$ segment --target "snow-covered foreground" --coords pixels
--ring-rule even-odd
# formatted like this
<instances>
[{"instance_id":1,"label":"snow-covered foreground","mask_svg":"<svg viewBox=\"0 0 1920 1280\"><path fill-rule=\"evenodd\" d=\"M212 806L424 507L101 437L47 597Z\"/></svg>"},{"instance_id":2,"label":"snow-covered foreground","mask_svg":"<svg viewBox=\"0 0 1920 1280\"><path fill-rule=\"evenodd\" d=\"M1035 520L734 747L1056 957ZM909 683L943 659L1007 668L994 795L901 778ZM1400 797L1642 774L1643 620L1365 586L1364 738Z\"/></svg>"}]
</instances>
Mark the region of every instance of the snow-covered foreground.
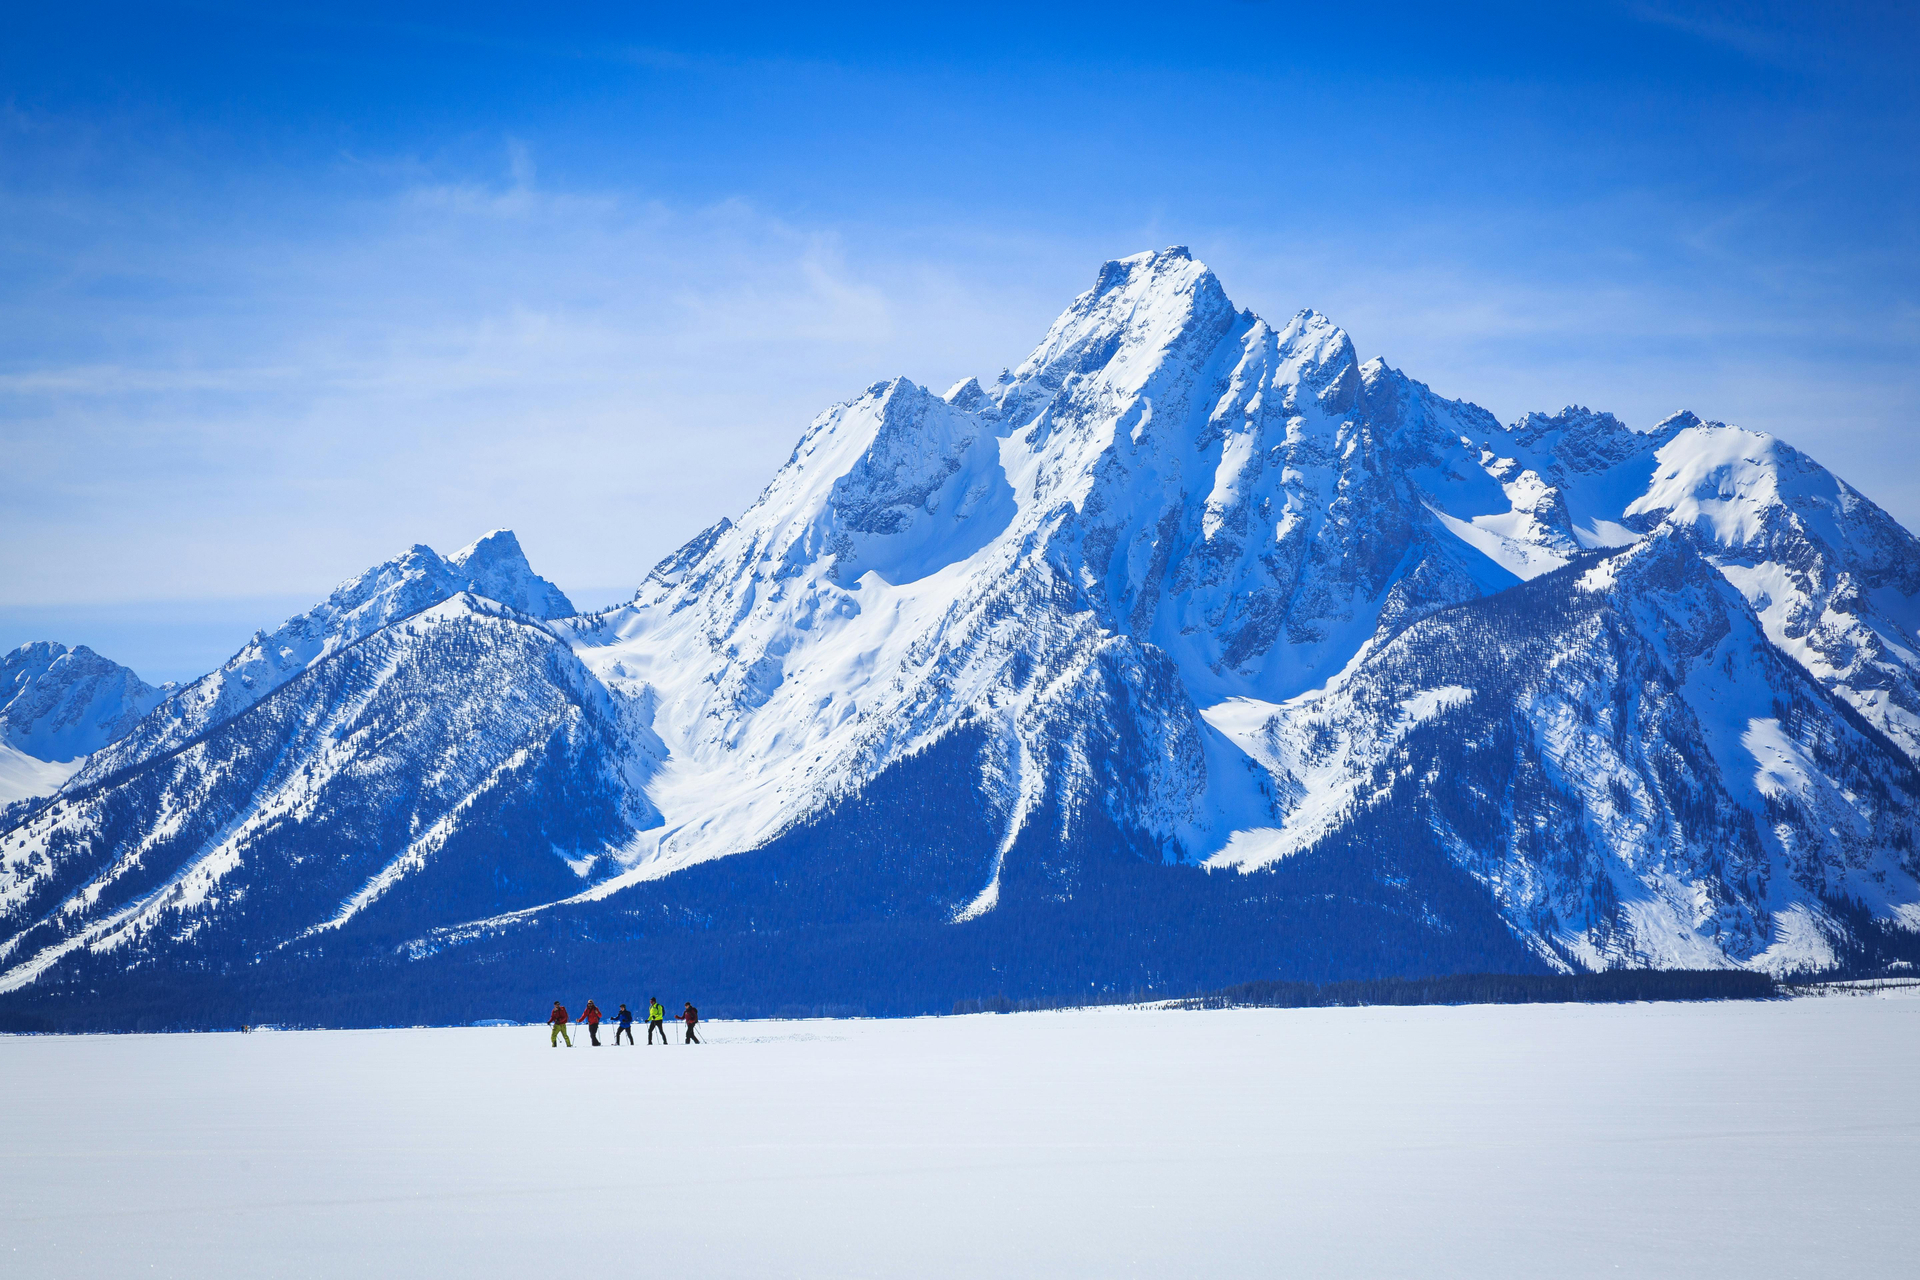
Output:
<instances>
[{"instance_id":1,"label":"snow-covered foreground","mask_svg":"<svg viewBox=\"0 0 1920 1280\"><path fill-rule=\"evenodd\" d=\"M1920 1194L1920 999L1864 998L1749 1004L1191 1012L1113 1011L889 1021L716 1024L706 1047L549 1050L543 1028L0 1039L0 1077L6 1084L0 1274L25 1277L491 1276L644 1271L703 1276L1862 1276L1911 1274L1913 1205Z\"/></svg>"}]
</instances>

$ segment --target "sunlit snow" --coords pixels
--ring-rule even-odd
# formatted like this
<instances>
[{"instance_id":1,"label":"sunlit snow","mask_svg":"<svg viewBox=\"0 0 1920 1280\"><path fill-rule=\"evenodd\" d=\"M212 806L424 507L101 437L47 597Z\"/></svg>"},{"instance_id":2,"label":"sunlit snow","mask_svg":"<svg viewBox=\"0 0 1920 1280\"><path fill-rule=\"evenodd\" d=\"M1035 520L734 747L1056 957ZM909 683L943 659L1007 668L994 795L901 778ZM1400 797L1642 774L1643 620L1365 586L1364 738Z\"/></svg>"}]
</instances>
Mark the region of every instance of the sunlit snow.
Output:
<instances>
[{"instance_id":1,"label":"sunlit snow","mask_svg":"<svg viewBox=\"0 0 1920 1280\"><path fill-rule=\"evenodd\" d=\"M0 1038L0 1073L13 1095L0 1146L12 1173L0 1209L0 1268L10 1275L169 1278L509 1275L606 1269L717 1276L1326 1276L1330 1277L1895 1276L1911 1270L1920 1104L1908 1076L1920 1049L1920 1000L1866 997L1762 1003L1223 1011L1103 1011L939 1019L710 1023L704 1046L549 1049L545 1028Z\"/></svg>"}]
</instances>

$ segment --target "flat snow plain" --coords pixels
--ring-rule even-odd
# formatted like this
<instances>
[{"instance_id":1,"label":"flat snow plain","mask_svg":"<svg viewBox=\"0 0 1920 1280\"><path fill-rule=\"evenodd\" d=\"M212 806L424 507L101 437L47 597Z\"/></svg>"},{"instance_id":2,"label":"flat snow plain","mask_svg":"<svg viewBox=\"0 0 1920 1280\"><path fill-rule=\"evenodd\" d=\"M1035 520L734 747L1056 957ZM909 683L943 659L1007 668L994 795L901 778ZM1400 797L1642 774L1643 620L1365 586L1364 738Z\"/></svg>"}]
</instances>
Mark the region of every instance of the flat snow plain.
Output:
<instances>
[{"instance_id":1,"label":"flat snow plain","mask_svg":"<svg viewBox=\"0 0 1920 1280\"><path fill-rule=\"evenodd\" d=\"M549 1050L543 1027L150 1036L0 1037L5 1195L0 1200L0 1275L26 1277L411 1277L650 1273L701 1276L1696 1276L1909 1276L1920 1260L1913 1213L1920 1196L1920 999L1853 997L1766 1003L1221 1011L1120 1010L906 1020L719 1023L706 1046Z\"/></svg>"}]
</instances>

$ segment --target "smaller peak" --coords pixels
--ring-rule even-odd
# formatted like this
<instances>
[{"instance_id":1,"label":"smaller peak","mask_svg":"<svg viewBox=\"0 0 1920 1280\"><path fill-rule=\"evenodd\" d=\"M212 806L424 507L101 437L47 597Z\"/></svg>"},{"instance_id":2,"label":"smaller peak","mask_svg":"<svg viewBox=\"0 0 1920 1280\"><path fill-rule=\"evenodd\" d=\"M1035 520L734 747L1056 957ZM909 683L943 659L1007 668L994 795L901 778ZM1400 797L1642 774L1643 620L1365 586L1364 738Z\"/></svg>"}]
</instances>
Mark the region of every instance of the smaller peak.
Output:
<instances>
[{"instance_id":1,"label":"smaller peak","mask_svg":"<svg viewBox=\"0 0 1920 1280\"><path fill-rule=\"evenodd\" d=\"M491 531L448 557L448 562L457 566L464 566L476 559L483 564L515 559L524 561L525 557L515 534L512 530L503 528ZM417 546L416 551L426 549Z\"/></svg>"},{"instance_id":2,"label":"smaller peak","mask_svg":"<svg viewBox=\"0 0 1920 1280\"><path fill-rule=\"evenodd\" d=\"M875 383L863 396L861 400L873 402L884 416L900 412L911 412L925 401L936 398L929 391L905 376L898 376L891 379Z\"/></svg>"},{"instance_id":3,"label":"smaller peak","mask_svg":"<svg viewBox=\"0 0 1920 1280\"><path fill-rule=\"evenodd\" d=\"M1312 352L1315 363L1330 360L1351 362L1358 366L1357 353L1347 332L1322 313L1310 307L1298 311L1285 327L1278 331L1278 338L1283 350L1298 352Z\"/></svg>"},{"instance_id":4,"label":"smaller peak","mask_svg":"<svg viewBox=\"0 0 1920 1280\"><path fill-rule=\"evenodd\" d=\"M1774 447L1781 443L1769 433L1735 426L1721 421L1700 418L1689 410L1681 410L1663 419L1650 430L1649 437L1663 447L1685 433L1698 432L1704 436L1722 433L1729 433Z\"/></svg>"},{"instance_id":5,"label":"smaller peak","mask_svg":"<svg viewBox=\"0 0 1920 1280\"><path fill-rule=\"evenodd\" d=\"M431 547L423 543L415 543L398 555L367 570L360 578L378 575L384 571L395 570L405 572L432 572L443 563L443 558Z\"/></svg>"},{"instance_id":6,"label":"smaller peak","mask_svg":"<svg viewBox=\"0 0 1920 1280\"><path fill-rule=\"evenodd\" d=\"M1609 434L1631 431L1610 412L1594 410L1582 405L1575 404L1563 407L1559 412L1551 414L1534 411L1525 414L1509 429L1522 435L1538 436L1556 432L1601 430Z\"/></svg>"},{"instance_id":7,"label":"smaller peak","mask_svg":"<svg viewBox=\"0 0 1920 1280\"><path fill-rule=\"evenodd\" d=\"M1330 318L1310 306L1296 312L1281 332L1285 335L1313 335L1317 337L1336 335L1345 338L1345 331Z\"/></svg>"},{"instance_id":8,"label":"smaller peak","mask_svg":"<svg viewBox=\"0 0 1920 1280\"><path fill-rule=\"evenodd\" d=\"M468 578L465 588L487 598L542 618L566 617L574 612L572 605L558 587L534 572L514 532L497 528L447 559L448 564L465 572Z\"/></svg>"},{"instance_id":9,"label":"smaller peak","mask_svg":"<svg viewBox=\"0 0 1920 1280\"><path fill-rule=\"evenodd\" d=\"M1584 591L1622 594L1654 588L1667 591L1687 581L1719 581L1719 575L1705 557L1706 541L1690 524L1666 519L1632 543L1599 555L1575 584Z\"/></svg>"},{"instance_id":10,"label":"smaller peak","mask_svg":"<svg viewBox=\"0 0 1920 1280\"><path fill-rule=\"evenodd\" d=\"M941 398L954 407L967 411L975 411L988 402L988 397L977 378L969 377L952 386Z\"/></svg>"},{"instance_id":11,"label":"smaller peak","mask_svg":"<svg viewBox=\"0 0 1920 1280\"><path fill-rule=\"evenodd\" d=\"M7 661L10 665L14 660L43 656L49 660L68 653L70 648L61 642L46 640L23 643L7 655Z\"/></svg>"},{"instance_id":12,"label":"smaller peak","mask_svg":"<svg viewBox=\"0 0 1920 1280\"><path fill-rule=\"evenodd\" d=\"M1514 442L1523 448L1543 450L1555 460L1550 470L1584 474L1603 471L1651 448L1648 437L1635 432L1610 413L1570 404L1556 414L1528 413L1509 428Z\"/></svg>"}]
</instances>

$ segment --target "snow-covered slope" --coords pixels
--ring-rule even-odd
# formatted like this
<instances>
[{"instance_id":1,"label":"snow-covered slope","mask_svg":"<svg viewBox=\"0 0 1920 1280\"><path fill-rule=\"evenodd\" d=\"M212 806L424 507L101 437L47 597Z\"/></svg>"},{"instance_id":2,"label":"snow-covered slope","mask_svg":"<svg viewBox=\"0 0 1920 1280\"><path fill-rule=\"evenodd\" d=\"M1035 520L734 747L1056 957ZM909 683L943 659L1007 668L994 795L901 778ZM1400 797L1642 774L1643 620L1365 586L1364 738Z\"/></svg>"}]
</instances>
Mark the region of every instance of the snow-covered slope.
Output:
<instances>
[{"instance_id":1,"label":"snow-covered slope","mask_svg":"<svg viewBox=\"0 0 1920 1280\"><path fill-rule=\"evenodd\" d=\"M81 767L85 759L63 762L41 760L22 751L8 743L0 742L0 808L19 801L52 794Z\"/></svg>"},{"instance_id":2,"label":"snow-covered slope","mask_svg":"<svg viewBox=\"0 0 1920 1280\"><path fill-rule=\"evenodd\" d=\"M87 755L124 735L172 690L172 685L155 688L142 682L132 670L103 658L85 646L72 647L45 641L21 646L0 659L0 807L27 797L50 794L80 767Z\"/></svg>"},{"instance_id":3,"label":"snow-covered slope","mask_svg":"<svg viewBox=\"0 0 1920 1280\"><path fill-rule=\"evenodd\" d=\"M1215 859L1242 868L1286 857L1364 821L1401 827L1407 840L1434 839L1492 894L1515 927L1549 962L1595 968L1627 964L1693 968L1743 963L1781 971L1830 966L1851 943L1844 904L1920 928L1920 858L1912 839L1920 814L1920 776L1905 757L1773 646L1743 598L1709 562L1688 526L1664 526L1635 546L1421 620L1328 688L1278 706L1229 707L1230 727L1301 799L1268 841Z\"/></svg>"},{"instance_id":4,"label":"snow-covered slope","mask_svg":"<svg viewBox=\"0 0 1920 1280\"><path fill-rule=\"evenodd\" d=\"M1915 759L1920 761L1920 542L1863 496L1803 454L1773 437L1677 414L1654 437L1674 432L1658 449L1647 490L1627 505L1623 519L1642 525L1660 519L1690 525L1711 540L1709 555L1754 607L1771 639Z\"/></svg>"},{"instance_id":5,"label":"snow-covered slope","mask_svg":"<svg viewBox=\"0 0 1920 1280\"><path fill-rule=\"evenodd\" d=\"M1677 412L1645 434L1632 432L1610 415L1575 407L1553 416L1529 414L1507 432L1462 435L1454 451L1441 450L1416 476L1451 533L1525 578L1551 569L1579 549L1621 546L1665 522L1688 525L1704 535L1703 552L1743 594L1760 616L1766 635L1915 760L1920 762L1920 542L1862 495L1803 454L1772 437Z\"/></svg>"},{"instance_id":6,"label":"snow-covered slope","mask_svg":"<svg viewBox=\"0 0 1920 1280\"><path fill-rule=\"evenodd\" d=\"M1506 426L1357 351L1344 331L1310 310L1276 326L1233 306L1213 274L1178 248L1109 262L1018 367L936 394L905 379L886 380L816 418L757 501L657 564L628 606L580 618L500 532L445 560L423 547L370 571L174 697L8 834L7 984L78 982L123 963L185 964L212 951L348 966L376 933L417 961L561 962L555 937L613 939L656 958L772 970L853 965L856 950L936 958L897 982L927 993L1010 981L1087 983L1520 965L1827 965L1912 947L1920 932L1914 765L1920 746L1920 544L1851 489L1782 443L1680 413L1645 434L1583 407ZM479 797L531 768L508 825Z\"/></svg>"},{"instance_id":7,"label":"snow-covered slope","mask_svg":"<svg viewBox=\"0 0 1920 1280\"><path fill-rule=\"evenodd\" d=\"M184 948L218 956L257 956L328 931L418 928L564 897L604 878L628 833L657 822L640 789L654 748L644 734L628 735L603 692L540 621L464 592L335 651L210 734L155 758L130 739L106 747L53 804L41 807L9 833L0 862L0 988L19 986L76 949L137 965L142 955Z\"/></svg>"},{"instance_id":8,"label":"snow-covered slope","mask_svg":"<svg viewBox=\"0 0 1920 1280\"><path fill-rule=\"evenodd\" d=\"M422 544L349 580L312 609L287 621L272 633L259 632L220 668L172 694L129 738L111 767L172 751L259 701L322 659L395 622L466 591L543 620L571 615L572 605L558 588L531 570L512 531L498 529L446 559Z\"/></svg>"}]
</instances>

